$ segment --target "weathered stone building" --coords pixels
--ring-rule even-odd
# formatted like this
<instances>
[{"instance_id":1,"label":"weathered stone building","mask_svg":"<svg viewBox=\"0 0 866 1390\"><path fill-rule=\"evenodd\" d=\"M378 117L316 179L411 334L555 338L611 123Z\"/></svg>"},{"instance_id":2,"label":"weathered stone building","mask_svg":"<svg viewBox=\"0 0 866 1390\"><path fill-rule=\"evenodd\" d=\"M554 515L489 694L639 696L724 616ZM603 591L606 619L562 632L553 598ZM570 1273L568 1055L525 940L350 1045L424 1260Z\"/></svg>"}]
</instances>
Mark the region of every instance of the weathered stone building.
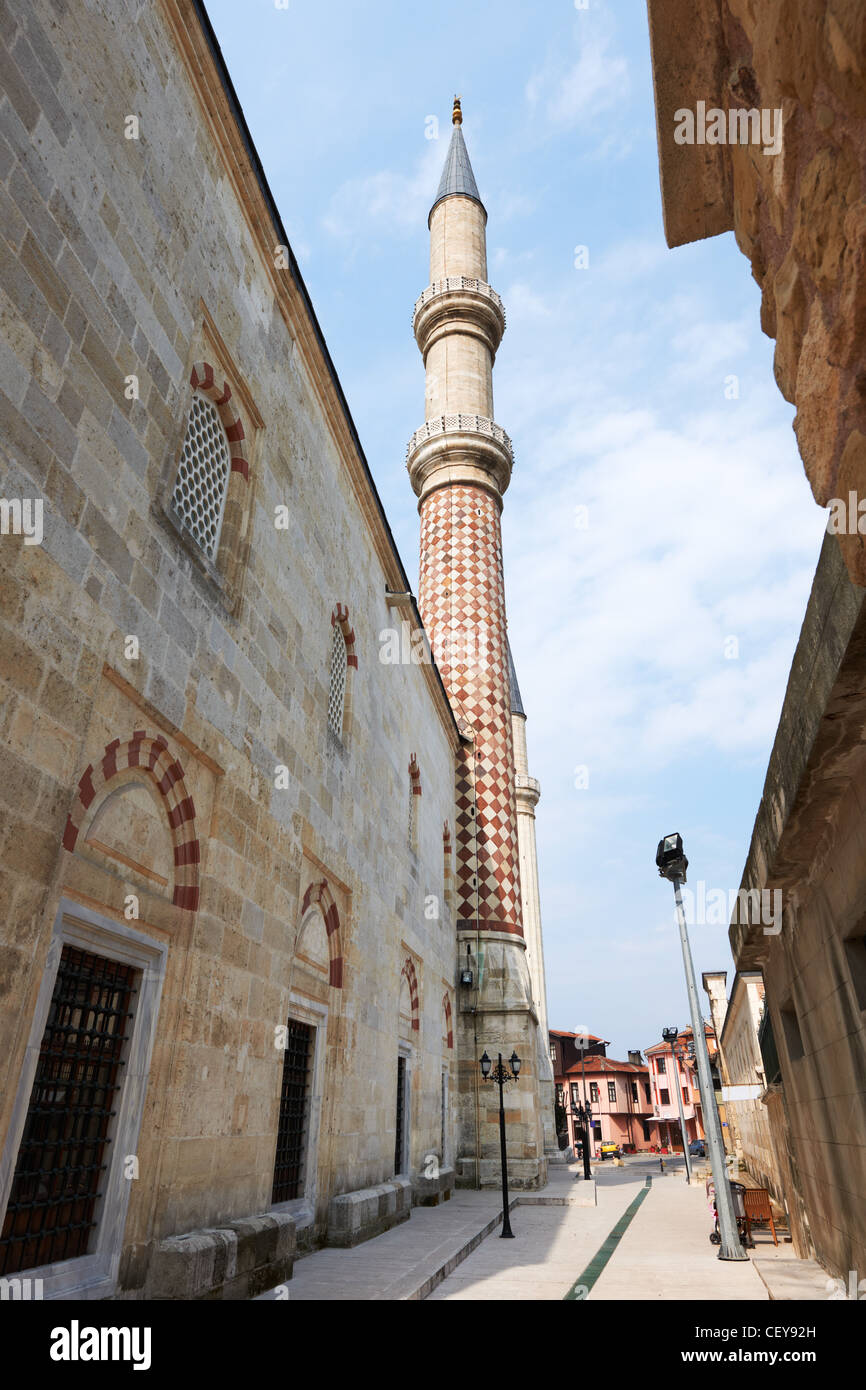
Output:
<instances>
[{"instance_id":1,"label":"weathered stone building","mask_svg":"<svg viewBox=\"0 0 866 1390\"><path fill-rule=\"evenodd\" d=\"M287 1278L298 1246L355 1243L449 1193L454 1182L499 1181L494 1106L479 1088L479 1053L516 1047L525 1064L512 1097L513 1183L536 1186L546 1173L537 1017L525 955L517 849L517 802L498 515L512 457L506 435L491 424L490 365L505 319L484 277L482 205L448 186L433 209L434 273L422 314L431 354L457 355L432 399L409 461L422 506L422 597L425 616L460 640L483 623L491 635L487 662L387 660L388 636L408 629L412 652L424 651L424 629L326 346L202 5L188 0L64 7L40 0L4 9L0 198L2 277L0 624L0 893L3 905L0 945L0 1274L39 1271L47 1297L245 1297ZM452 550L436 509L449 488L460 488L469 542L458 611L450 603ZM452 401L463 364L487 395ZM472 702L474 680L490 682L496 708Z\"/></svg>"},{"instance_id":2,"label":"weathered stone building","mask_svg":"<svg viewBox=\"0 0 866 1390\"><path fill-rule=\"evenodd\" d=\"M866 10L860 0L648 0L664 225L671 247L732 230L762 292L761 328L776 341L774 372L781 394L797 407L794 429L815 500L822 506L853 491L866 500L866 393L863 388L863 343L866 332ZM838 536L852 581L866 584L864 534L855 530ZM694 117L691 142L685 111Z\"/></svg>"},{"instance_id":3,"label":"weathered stone building","mask_svg":"<svg viewBox=\"0 0 866 1390\"><path fill-rule=\"evenodd\" d=\"M866 1261L866 826L862 801L866 759L866 720L864 716L864 590L851 584L835 538L826 536L792 669L742 881L744 890L780 889L785 909L781 931L775 932L758 922L733 922L729 934L737 971L761 970L767 1004L760 1037L771 1142L796 1250L805 1256L813 1250L836 1275L863 1268Z\"/></svg>"},{"instance_id":4,"label":"weathered stone building","mask_svg":"<svg viewBox=\"0 0 866 1390\"><path fill-rule=\"evenodd\" d=\"M766 1110L795 1247L804 1256L812 1251L837 1275L866 1267L866 903L864 787L866 650L861 612L866 581L866 396L863 367L866 342L866 8L856 0L648 0L665 230L671 247L732 229L762 291L761 325L776 340L775 377L784 397L796 405L795 432L814 497L832 513L796 652L742 882L743 890L783 890L783 930L768 930L758 922L731 922L730 938L737 971L762 971L768 1008L761 1025ZM684 111L704 119L690 144Z\"/></svg>"},{"instance_id":5,"label":"weathered stone building","mask_svg":"<svg viewBox=\"0 0 866 1390\"><path fill-rule=\"evenodd\" d=\"M779 1204L785 1205L785 1193L764 1097L767 1090L766 1069L759 1042L759 1031L765 1008L765 989L760 970L736 973L729 1002L726 996L726 972L704 972L703 983L710 1000L713 1022L719 1042L719 1065L727 1126L725 1133L726 1146L759 1185L765 1187Z\"/></svg>"}]
</instances>

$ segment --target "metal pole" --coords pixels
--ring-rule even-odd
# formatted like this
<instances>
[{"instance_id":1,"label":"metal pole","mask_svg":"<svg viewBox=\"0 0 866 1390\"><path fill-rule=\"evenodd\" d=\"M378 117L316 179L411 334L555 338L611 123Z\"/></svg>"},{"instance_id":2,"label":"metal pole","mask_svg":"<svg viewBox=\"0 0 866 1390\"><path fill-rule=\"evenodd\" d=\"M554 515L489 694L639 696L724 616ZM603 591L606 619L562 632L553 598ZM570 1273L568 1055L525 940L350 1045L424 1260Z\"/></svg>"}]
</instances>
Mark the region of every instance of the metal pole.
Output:
<instances>
[{"instance_id":1,"label":"metal pole","mask_svg":"<svg viewBox=\"0 0 866 1390\"><path fill-rule=\"evenodd\" d=\"M675 1050L675 1046L672 1040L671 1048L679 1109L681 1137L682 1137L687 1179L687 1184L691 1185L691 1168L686 1131L680 1079L679 1060Z\"/></svg>"},{"instance_id":2,"label":"metal pole","mask_svg":"<svg viewBox=\"0 0 866 1390\"><path fill-rule=\"evenodd\" d=\"M672 875L681 943L695 1046L699 1086L715 1191L715 1198L721 1241L719 1252L719 1259L736 1261L749 1259L740 1240L727 1171L719 1117L712 1085L708 1052L702 1017L700 1011L696 982L681 894L682 875Z\"/></svg>"},{"instance_id":3,"label":"metal pole","mask_svg":"<svg viewBox=\"0 0 866 1390\"><path fill-rule=\"evenodd\" d=\"M503 1218L501 1238L514 1238L510 1223L508 1191L505 1122L504 1102L503 1098L504 1074L502 1055L498 1054L499 1116L501 1158L503 1209Z\"/></svg>"},{"instance_id":4,"label":"metal pole","mask_svg":"<svg viewBox=\"0 0 866 1390\"><path fill-rule=\"evenodd\" d=\"M585 1046L581 1054L583 1090L583 1121L582 1125L583 1139L583 1154L584 1180L591 1180L591 1174L589 1150L589 1125L586 1119L587 1105L585 1068Z\"/></svg>"}]
</instances>

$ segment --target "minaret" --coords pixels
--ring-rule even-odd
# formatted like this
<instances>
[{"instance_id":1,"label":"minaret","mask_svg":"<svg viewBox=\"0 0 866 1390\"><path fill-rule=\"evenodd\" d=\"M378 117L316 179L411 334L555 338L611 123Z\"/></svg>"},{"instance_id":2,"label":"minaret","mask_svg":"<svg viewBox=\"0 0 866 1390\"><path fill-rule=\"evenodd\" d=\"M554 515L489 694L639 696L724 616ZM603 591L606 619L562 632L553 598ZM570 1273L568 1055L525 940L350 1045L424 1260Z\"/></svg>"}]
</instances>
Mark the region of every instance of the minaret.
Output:
<instances>
[{"instance_id":1,"label":"minaret","mask_svg":"<svg viewBox=\"0 0 866 1390\"><path fill-rule=\"evenodd\" d=\"M508 647L510 706L515 768L518 844L524 932L533 999L538 1020L537 1052L545 1150L549 1161L563 1162L563 1155L556 1140L554 1107L555 1079L551 1062L548 1020L535 828L535 808L540 798L540 782L529 774L526 735L526 717L509 642Z\"/></svg>"},{"instance_id":2,"label":"minaret","mask_svg":"<svg viewBox=\"0 0 866 1390\"><path fill-rule=\"evenodd\" d=\"M478 1060L484 1051L509 1057L515 1048L523 1063L520 1080L508 1088L508 1110L520 1112L508 1125L510 1182L532 1188L547 1180L538 1086L537 1027L522 923L515 772L500 523L503 496L510 479L513 458L510 438L493 420L492 366L506 323L501 299L486 281L486 212L481 202L463 137L460 101L455 98L452 136L437 195L429 214L431 282L416 303L413 327L426 369L426 421L410 440L406 460L421 519L419 607L465 742L458 757L456 785L456 875L458 952L461 966L473 971L473 987L459 991L460 1107L458 1122L458 1183L492 1185L499 1183L498 1102L493 1086L481 1084Z\"/></svg>"}]
</instances>

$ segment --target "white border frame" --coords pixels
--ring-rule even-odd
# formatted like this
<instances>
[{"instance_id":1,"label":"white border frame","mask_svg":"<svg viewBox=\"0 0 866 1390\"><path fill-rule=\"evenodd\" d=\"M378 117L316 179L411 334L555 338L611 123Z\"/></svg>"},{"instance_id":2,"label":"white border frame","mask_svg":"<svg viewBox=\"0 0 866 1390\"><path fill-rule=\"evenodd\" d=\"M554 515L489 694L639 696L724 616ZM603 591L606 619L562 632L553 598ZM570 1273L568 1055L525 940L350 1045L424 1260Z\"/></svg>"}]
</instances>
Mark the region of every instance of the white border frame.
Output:
<instances>
[{"instance_id":1,"label":"white border frame","mask_svg":"<svg viewBox=\"0 0 866 1390\"><path fill-rule=\"evenodd\" d=\"M64 897L58 907L6 1141L0 1159L0 1211L5 1215L63 945L68 944L132 966L140 972L132 1032L127 1047L117 1113L112 1127L109 1160L98 1215L94 1249L90 1254L17 1272L18 1276L42 1279L44 1299L103 1299L115 1293L131 1183L123 1174L123 1157L136 1152L169 946L122 922L108 918Z\"/></svg>"}]
</instances>

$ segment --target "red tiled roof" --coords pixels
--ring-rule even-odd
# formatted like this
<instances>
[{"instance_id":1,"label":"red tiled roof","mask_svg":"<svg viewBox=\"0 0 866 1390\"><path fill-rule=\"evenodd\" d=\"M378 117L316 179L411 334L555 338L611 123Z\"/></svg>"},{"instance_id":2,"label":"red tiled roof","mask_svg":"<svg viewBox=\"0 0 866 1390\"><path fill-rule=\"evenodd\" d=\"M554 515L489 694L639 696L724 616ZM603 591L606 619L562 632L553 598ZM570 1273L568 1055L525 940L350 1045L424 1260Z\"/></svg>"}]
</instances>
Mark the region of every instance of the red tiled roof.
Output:
<instances>
[{"instance_id":1,"label":"red tiled roof","mask_svg":"<svg viewBox=\"0 0 866 1390\"><path fill-rule=\"evenodd\" d=\"M590 1056L566 1069L566 1075L599 1072L614 1072L648 1074L649 1068L645 1065L640 1065L607 1058Z\"/></svg>"},{"instance_id":2,"label":"red tiled roof","mask_svg":"<svg viewBox=\"0 0 866 1390\"><path fill-rule=\"evenodd\" d=\"M549 1028L550 1035L556 1037L579 1038L585 1037L592 1042L600 1042L605 1041L600 1036L589 1033L577 1033L564 1030L560 1030Z\"/></svg>"}]
</instances>

